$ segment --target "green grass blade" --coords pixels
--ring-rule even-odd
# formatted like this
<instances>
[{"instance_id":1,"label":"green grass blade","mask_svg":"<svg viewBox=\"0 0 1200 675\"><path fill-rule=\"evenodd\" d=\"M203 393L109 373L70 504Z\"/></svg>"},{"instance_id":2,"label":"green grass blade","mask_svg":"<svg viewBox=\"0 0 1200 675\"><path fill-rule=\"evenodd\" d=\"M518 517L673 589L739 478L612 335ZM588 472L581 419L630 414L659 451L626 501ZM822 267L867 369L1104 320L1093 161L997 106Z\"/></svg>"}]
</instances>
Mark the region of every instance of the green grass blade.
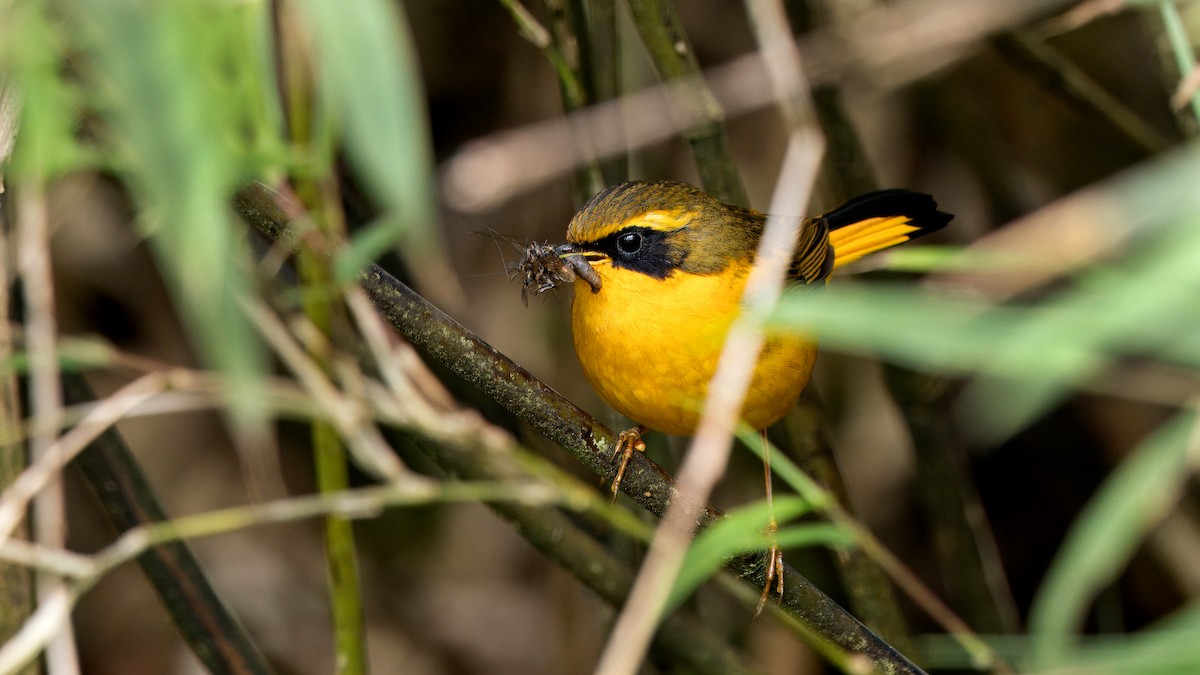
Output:
<instances>
[{"instance_id":1,"label":"green grass blade","mask_svg":"<svg viewBox=\"0 0 1200 675\"><path fill-rule=\"evenodd\" d=\"M1048 345L1072 344L1079 352L1077 358L1048 362L1037 376L1018 383L984 380L971 387L964 396L968 414L980 422L976 430L982 437L999 440L1013 434L1063 398L1071 388L1126 353L1158 359L1162 335L1195 334L1200 328L1200 323L1186 324L1187 318L1196 319L1195 296L1200 284L1200 266L1195 263L1200 250L1200 228L1194 211L1173 219L1144 241L1133 242L1136 248L1121 259L1085 272L1078 280L1075 289L1062 293L1040 309L1028 313L1011 341L992 354L993 367L1001 371L1027 358L1023 352L1046 349ZM1191 353L1190 366L1200 366L1199 356ZM1164 334L1164 328L1174 325L1176 329Z\"/></svg>"},{"instance_id":2,"label":"green grass blade","mask_svg":"<svg viewBox=\"0 0 1200 675\"><path fill-rule=\"evenodd\" d=\"M374 200L384 211L378 220L356 235L338 264L339 279L350 280L370 261L401 241L412 249L405 251L406 260L420 271L430 256L441 257L434 228L436 215L432 152L420 72L412 37L400 5L382 0L358 0L349 3L336 0L299 0L316 43L322 105L331 112L341 126L350 163Z\"/></svg>"},{"instance_id":3,"label":"green grass blade","mask_svg":"<svg viewBox=\"0 0 1200 675\"><path fill-rule=\"evenodd\" d=\"M1200 332L1200 314L1193 299L1200 284L1200 267L1194 263L1200 248L1200 230L1193 215L1184 214L1169 225L1161 225L1123 259L1080 273L1074 286L1035 305L998 307L894 286L836 285L788 293L770 321L778 328L816 332L827 347L881 356L913 368L963 375L983 375L964 392L963 408L974 436L994 443L1014 433L1067 395L1075 387L1121 357L1135 355L1195 367L1200 366L1200 355L1188 348Z\"/></svg>"},{"instance_id":4,"label":"green grass blade","mask_svg":"<svg viewBox=\"0 0 1200 675\"><path fill-rule=\"evenodd\" d=\"M1088 208L1107 212L1098 225L1125 244L1108 260L1078 272L1059 290L1031 303L997 306L914 289L832 283L829 288L798 290L785 297L770 321L775 328L816 333L827 347L878 355L913 368L962 375L985 375L969 387L962 398L968 431L982 441L995 443L1016 432L1117 359L1134 356L1197 367L1197 352L1188 348L1200 333L1200 314L1194 301L1200 282L1200 267L1194 263L1200 251L1200 193L1194 189L1194 178L1200 170L1200 145L1194 144L1113 180L1091 196Z\"/></svg>"},{"instance_id":5,"label":"green grass blade","mask_svg":"<svg viewBox=\"0 0 1200 675\"><path fill-rule=\"evenodd\" d=\"M1145 673L1190 675L1200 671L1200 641L1195 640L1200 631L1200 604L1190 603L1173 615L1133 635L1125 636L1106 636L1088 639L1076 657L1070 659L1065 666L1078 672L1096 675L1121 675L1127 673Z\"/></svg>"},{"instance_id":6,"label":"green grass blade","mask_svg":"<svg viewBox=\"0 0 1200 675\"><path fill-rule=\"evenodd\" d=\"M670 613L699 586L734 556L768 549L771 541L765 530L771 518L771 511L765 501L758 501L730 512L727 517L701 533L691 545L668 599L664 613ZM852 544L852 537L842 529L830 524L820 523L782 528L777 535L777 540L782 548L816 545L830 545L844 546ZM774 513L778 522L783 523L812 511L811 505L804 499L794 496L779 496L774 499Z\"/></svg>"},{"instance_id":7,"label":"green grass blade","mask_svg":"<svg viewBox=\"0 0 1200 675\"><path fill-rule=\"evenodd\" d=\"M1046 667L1058 666L1069 653L1073 637L1079 628L1095 593L1115 578L1149 530L1175 505L1183 486L1200 463L1200 438L1195 410L1178 415L1151 435L1106 481L1072 527L1048 572L1031 608L1029 624L1034 640L1034 654L1037 664Z\"/></svg>"},{"instance_id":8,"label":"green grass blade","mask_svg":"<svg viewBox=\"0 0 1200 675\"><path fill-rule=\"evenodd\" d=\"M64 37L61 24L51 19L42 2L11 3L0 18L0 87L9 105L13 100L22 112L19 121L19 132L7 170L17 177L43 181L83 165L87 153L77 140L80 91L63 74Z\"/></svg>"},{"instance_id":9,"label":"green grass blade","mask_svg":"<svg viewBox=\"0 0 1200 675\"><path fill-rule=\"evenodd\" d=\"M234 417L257 416L260 410L255 388L266 367L265 352L237 305L238 297L250 291L245 253L227 203L235 186L260 167L249 160L248 150L273 146L264 93L271 90L262 77L270 69L257 60L243 60L247 53L267 54L260 45L263 35L246 15L265 12L263 5L171 2L145 4L128 0L83 0L75 19L87 39L89 84L98 92L121 170L140 204L139 220L147 232L166 281L175 298L196 349L205 362L222 370L231 380Z\"/></svg>"}]
</instances>

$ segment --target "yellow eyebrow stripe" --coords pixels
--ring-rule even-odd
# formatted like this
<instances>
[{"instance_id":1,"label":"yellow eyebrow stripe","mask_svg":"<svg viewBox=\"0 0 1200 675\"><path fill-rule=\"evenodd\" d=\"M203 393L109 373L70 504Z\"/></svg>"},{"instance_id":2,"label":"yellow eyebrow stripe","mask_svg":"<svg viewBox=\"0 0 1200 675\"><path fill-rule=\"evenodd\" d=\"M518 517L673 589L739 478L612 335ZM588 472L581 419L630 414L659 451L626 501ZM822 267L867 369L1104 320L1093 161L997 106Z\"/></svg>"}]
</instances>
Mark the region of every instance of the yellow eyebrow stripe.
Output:
<instances>
[{"instance_id":1,"label":"yellow eyebrow stripe","mask_svg":"<svg viewBox=\"0 0 1200 675\"><path fill-rule=\"evenodd\" d=\"M643 212L631 218L616 223L604 225L591 231L589 239L595 241L631 227L641 227L656 231L672 231L685 227L699 216L699 212L679 209L665 210L658 209Z\"/></svg>"}]
</instances>

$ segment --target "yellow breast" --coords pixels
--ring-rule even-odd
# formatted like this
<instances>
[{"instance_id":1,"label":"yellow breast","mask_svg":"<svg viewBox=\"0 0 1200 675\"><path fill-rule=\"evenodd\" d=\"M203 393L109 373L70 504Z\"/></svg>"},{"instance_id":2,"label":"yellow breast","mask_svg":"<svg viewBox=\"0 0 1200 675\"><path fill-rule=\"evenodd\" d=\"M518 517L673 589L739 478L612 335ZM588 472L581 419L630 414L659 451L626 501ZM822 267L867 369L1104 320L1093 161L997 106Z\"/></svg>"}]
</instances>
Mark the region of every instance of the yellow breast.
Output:
<instances>
[{"instance_id":1,"label":"yellow breast","mask_svg":"<svg viewBox=\"0 0 1200 675\"><path fill-rule=\"evenodd\" d=\"M572 317L575 347L585 375L601 396L614 408L636 422L670 434L690 435L694 430L727 333L736 316L749 267L731 264L722 274L700 275L677 272L662 281L603 261L593 265L603 281L600 291L594 294L583 281L576 281ZM809 378L816 355L816 341L793 335L769 335L757 364L741 415L754 429L762 429L780 419L795 402Z\"/></svg>"}]
</instances>

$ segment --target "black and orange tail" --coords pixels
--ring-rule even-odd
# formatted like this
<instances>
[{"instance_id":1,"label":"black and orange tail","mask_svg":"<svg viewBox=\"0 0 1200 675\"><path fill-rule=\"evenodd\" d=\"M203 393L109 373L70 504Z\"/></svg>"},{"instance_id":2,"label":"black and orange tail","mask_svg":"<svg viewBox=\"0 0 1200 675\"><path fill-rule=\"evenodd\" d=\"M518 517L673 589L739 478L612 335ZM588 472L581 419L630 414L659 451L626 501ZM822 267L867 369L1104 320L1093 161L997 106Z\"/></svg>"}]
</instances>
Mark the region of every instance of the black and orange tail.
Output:
<instances>
[{"instance_id":1,"label":"black and orange tail","mask_svg":"<svg viewBox=\"0 0 1200 675\"><path fill-rule=\"evenodd\" d=\"M840 267L864 256L942 229L952 220L953 215L938 210L933 196L901 189L888 189L869 193L853 199L822 217L829 229L829 243L834 251L834 268Z\"/></svg>"}]
</instances>

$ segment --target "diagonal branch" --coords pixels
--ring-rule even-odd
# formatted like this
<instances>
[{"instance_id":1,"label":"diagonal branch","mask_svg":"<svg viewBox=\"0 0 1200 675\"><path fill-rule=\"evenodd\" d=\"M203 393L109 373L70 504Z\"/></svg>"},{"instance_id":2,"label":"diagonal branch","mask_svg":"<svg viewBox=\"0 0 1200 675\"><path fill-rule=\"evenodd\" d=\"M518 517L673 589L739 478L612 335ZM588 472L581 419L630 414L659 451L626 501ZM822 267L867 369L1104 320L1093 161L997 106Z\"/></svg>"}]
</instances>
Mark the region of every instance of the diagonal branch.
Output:
<instances>
[{"instance_id":1,"label":"diagonal branch","mask_svg":"<svg viewBox=\"0 0 1200 675\"><path fill-rule=\"evenodd\" d=\"M138 562L183 636L202 663L215 675L263 675L272 672L261 654L215 593L186 544L182 542L172 542L155 546L138 557ZM110 426L94 440L76 461L88 483L99 498L105 514L119 534L140 525L167 520L166 516L120 435ZM81 375L68 373L62 378L65 401L75 404L94 401L95 396Z\"/></svg>"},{"instance_id":2,"label":"diagonal branch","mask_svg":"<svg viewBox=\"0 0 1200 675\"><path fill-rule=\"evenodd\" d=\"M608 481L616 474L610 459L615 440L611 431L446 315L378 266L370 266L359 281L382 315L427 358L437 362L478 388L518 418L567 450L587 469ZM780 605L815 638L870 661L879 670L896 673L918 673L922 671L858 621L794 569L785 570L790 581ZM290 247L296 240L289 232L289 219L273 191L255 182L234 197L234 208L247 222L272 239ZM671 476L651 461L637 454L627 468L620 488L644 508L661 517L671 499L676 495ZM763 587L763 567L757 555L732 560L726 568L757 588ZM703 528L722 516L720 511L708 505L699 517Z\"/></svg>"}]
</instances>

